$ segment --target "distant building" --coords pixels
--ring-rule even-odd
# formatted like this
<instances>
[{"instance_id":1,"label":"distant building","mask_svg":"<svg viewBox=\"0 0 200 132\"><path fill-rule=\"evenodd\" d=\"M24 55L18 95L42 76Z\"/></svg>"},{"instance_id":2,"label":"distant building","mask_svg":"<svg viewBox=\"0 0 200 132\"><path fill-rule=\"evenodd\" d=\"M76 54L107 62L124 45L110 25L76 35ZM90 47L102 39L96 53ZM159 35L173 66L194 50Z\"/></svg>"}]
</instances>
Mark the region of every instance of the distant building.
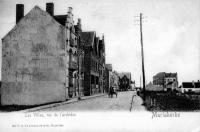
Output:
<instances>
[{"instance_id":1,"label":"distant building","mask_svg":"<svg viewBox=\"0 0 200 132\"><path fill-rule=\"evenodd\" d=\"M161 73L157 73L154 77L153 75L153 85L159 85L164 87L165 81L165 72L159 72Z\"/></svg>"},{"instance_id":2,"label":"distant building","mask_svg":"<svg viewBox=\"0 0 200 132\"><path fill-rule=\"evenodd\" d=\"M196 82L182 82L181 88L181 92L183 93L192 92L196 93L200 93L200 81L199 80Z\"/></svg>"},{"instance_id":3,"label":"distant building","mask_svg":"<svg viewBox=\"0 0 200 132\"><path fill-rule=\"evenodd\" d=\"M105 50L104 35L101 40L99 37L97 37L95 32L93 31L89 32L82 32L81 37L82 35L82 40L85 46L84 51L84 64L85 68L84 79L84 94L86 95L90 95L104 92L104 87L103 89L104 83L104 78L105 62Z\"/></svg>"},{"instance_id":4,"label":"distant building","mask_svg":"<svg viewBox=\"0 0 200 132\"><path fill-rule=\"evenodd\" d=\"M111 83L112 71L113 67L112 69L112 64L105 64L105 71L104 75L105 83L105 91L108 92L110 91L110 87L112 86Z\"/></svg>"},{"instance_id":5,"label":"distant building","mask_svg":"<svg viewBox=\"0 0 200 132\"><path fill-rule=\"evenodd\" d=\"M177 73L165 73L165 80L164 89L165 91L169 90L173 90L178 88L178 84Z\"/></svg>"},{"instance_id":6,"label":"distant building","mask_svg":"<svg viewBox=\"0 0 200 132\"><path fill-rule=\"evenodd\" d=\"M119 79L119 89L122 91L126 91L131 88L131 73L129 72L121 72L123 73L118 73Z\"/></svg>"},{"instance_id":7,"label":"distant building","mask_svg":"<svg viewBox=\"0 0 200 132\"><path fill-rule=\"evenodd\" d=\"M112 72L112 78L111 76L112 82L111 80L113 88L118 91L119 89L119 77L117 72L115 71Z\"/></svg>"},{"instance_id":8,"label":"distant building","mask_svg":"<svg viewBox=\"0 0 200 132\"><path fill-rule=\"evenodd\" d=\"M105 76L106 80L106 87L107 91L106 89L107 92L110 91L110 87L113 87L115 91L119 90L119 77L116 71L112 71L113 67L112 69L112 64L106 64L105 70L106 69L105 71L106 77Z\"/></svg>"},{"instance_id":9,"label":"distant building","mask_svg":"<svg viewBox=\"0 0 200 132\"><path fill-rule=\"evenodd\" d=\"M169 73L161 72L159 73L154 76L153 77L153 85L157 85L162 86L164 91L177 89L178 87L178 80L177 73Z\"/></svg>"}]
</instances>

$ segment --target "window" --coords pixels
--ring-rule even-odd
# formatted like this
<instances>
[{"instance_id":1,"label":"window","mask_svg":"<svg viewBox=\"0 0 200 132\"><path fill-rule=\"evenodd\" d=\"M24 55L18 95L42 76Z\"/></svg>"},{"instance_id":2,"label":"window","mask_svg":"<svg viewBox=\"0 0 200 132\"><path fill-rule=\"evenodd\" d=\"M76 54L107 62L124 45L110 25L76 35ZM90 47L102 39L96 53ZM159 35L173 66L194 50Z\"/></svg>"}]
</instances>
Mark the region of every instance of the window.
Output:
<instances>
[{"instance_id":1,"label":"window","mask_svg":"<svg viewBox=\"0 0 200 132\"><path fill-rule=\"evenodd\" d=\"M93 75L91 75L91 84L94 84L95 79Z\"/></svg>"},{"instance_id":2,"label":"window","mask_svg":"<svg viewBox=\"0 0 200 132\"><path fill-rule=\"evenodd\" d=\"M97 77L96 77L96 82L97 86L99 82L99 78Z\"/></svg>"},{"instance_id":3,"label":"window","mask_svg":"<svg viewBox=\"0 0 200 132\"><path fill-rule=\"evenodd\" d=\"M69 61L73 61L73 57L72 50L71 48L69 51Z\"/></svg>"}]
</instances>

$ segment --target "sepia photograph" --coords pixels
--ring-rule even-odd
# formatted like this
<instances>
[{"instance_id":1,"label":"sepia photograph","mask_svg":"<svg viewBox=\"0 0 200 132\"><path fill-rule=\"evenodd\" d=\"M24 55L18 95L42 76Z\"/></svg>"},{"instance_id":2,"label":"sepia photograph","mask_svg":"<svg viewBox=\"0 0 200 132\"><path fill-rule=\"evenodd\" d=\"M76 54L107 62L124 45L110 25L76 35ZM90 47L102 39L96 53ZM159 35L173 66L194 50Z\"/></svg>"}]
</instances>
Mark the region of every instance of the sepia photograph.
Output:
<instances>
[{"instance_id":1,"label":"sepia photograph","mask_svg":"<svg viewBox=\"0 0 200 132\"><path fill-rule=\"evenodd\" d=\"M200 132L200 0L0 0L0 110L0 132L26 132L100 132L166 132Z\"/></svg>"}]
</instances>

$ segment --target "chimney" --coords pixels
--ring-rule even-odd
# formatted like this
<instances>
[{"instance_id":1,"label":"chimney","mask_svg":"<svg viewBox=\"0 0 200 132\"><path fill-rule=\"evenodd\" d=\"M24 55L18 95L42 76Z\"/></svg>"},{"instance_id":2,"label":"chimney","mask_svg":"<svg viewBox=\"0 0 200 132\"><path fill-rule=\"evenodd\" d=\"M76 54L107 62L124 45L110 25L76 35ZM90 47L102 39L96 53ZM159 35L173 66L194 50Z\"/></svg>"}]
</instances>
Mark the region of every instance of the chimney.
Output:
<instances>
[{"instance_id":1,"label":"chimney","mask_svg":"<svg viewBox=\"0 0 200 132\"><path fill-rule=\"evenodd\" d=\"M72 13L73 8L72 7L68 7L68 13Z\"/></svg>"},{"instance_id":2,"label":"chimney","mask_svg":"<svg viewBox=\"0 0 200 132\"><path fill-rule=\"evenodd\" d=\"M78 20L77 24L80 30L81 30L81 19L79 17Z\"/></svg>"},{"instance_id":3,"label":"chimney","mask_svg":"<svg viewBox=\"0 0 200 132\"><path fill-rule=\"evenodd\" d=\"M46 3L46 12L47 12L52 16L54 16L54 4L52 3Z\"/></svg>"},{"instance_id":4,"label":"chimney","mask_svg":"<svg viewBox=\"0 0 200 132\"><path fill-rule=\"evenodd\" d=\"M18 23L21 19L22 18L24 17L24 5L22 4L16 4L16 23Z\"/></svg>"}]
</instances>

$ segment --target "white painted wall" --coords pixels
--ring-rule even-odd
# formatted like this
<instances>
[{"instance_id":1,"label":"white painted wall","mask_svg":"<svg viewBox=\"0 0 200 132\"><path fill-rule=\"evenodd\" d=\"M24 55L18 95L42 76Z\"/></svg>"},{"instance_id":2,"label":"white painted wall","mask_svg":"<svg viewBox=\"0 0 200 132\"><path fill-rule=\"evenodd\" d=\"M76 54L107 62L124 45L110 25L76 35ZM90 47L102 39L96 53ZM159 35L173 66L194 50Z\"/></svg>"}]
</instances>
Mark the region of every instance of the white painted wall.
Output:
<instances>
[{"instance_id":1,"label":"white painted wall","mask_svg":"<svg viewBox=\"0 0 200 132\"><path fill-rule=\"evenodd\" d=\"M63 26L58 23L49 15L36 6L22 19L20 21L2 40L2 77L1 100L3 105L33 105L59 101L64 101L67 97L68 77L68 53L66 52L65 29Z\"/></svg>"}]
</instances>

